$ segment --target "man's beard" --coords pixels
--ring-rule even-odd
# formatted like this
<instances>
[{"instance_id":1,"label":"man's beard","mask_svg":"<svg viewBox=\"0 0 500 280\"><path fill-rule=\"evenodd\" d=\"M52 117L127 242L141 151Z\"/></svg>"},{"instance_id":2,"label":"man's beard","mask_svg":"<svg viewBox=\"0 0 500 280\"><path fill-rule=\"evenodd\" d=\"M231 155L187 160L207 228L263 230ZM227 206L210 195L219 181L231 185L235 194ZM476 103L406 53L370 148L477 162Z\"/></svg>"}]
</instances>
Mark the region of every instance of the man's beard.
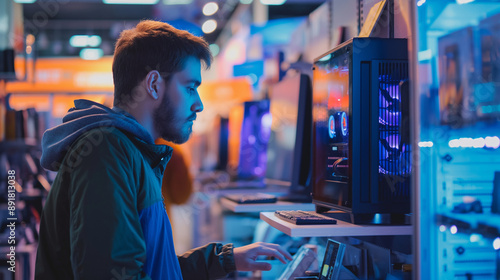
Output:
<instances>
[{"instance_id":1,"label":"man's beard","mask_svg":"<svg viewBox=\"0 0 500 280\"><path fill-rule=\"evenodd\" d=\"M186 142L189 138L192 130L190 126L186 129L188 130L184 130L185 123L187 122L187 118L185 121L180 120L176 120L175 115L175 110L167 97L168 93L164 93L161 103L159 107L155 109L153 116L154 125L156 130L160 137L166 140L177 144L181 144Z\"/></svg>"}]
</instances>

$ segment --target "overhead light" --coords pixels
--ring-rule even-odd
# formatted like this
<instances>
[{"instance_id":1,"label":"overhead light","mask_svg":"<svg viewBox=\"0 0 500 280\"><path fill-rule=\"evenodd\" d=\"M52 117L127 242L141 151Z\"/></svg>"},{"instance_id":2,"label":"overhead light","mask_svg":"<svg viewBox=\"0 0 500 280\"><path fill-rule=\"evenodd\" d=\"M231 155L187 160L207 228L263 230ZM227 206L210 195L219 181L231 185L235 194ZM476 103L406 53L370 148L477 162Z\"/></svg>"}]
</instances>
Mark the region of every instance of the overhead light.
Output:
<instances>
[{"instance_id":1,"label":"overhead light","mask_svg":"<svg viewBox=\"0 0 500 280\"><path fill-rule=\"evenodd\" d=\"M36 0L14 0L14 2L24 4L30 4L36 2Z\"/></svg>"},{"instance_id":2,"label":"overhead light","mask_svg":"<svg viewBox=\"0 0 500 280\"><path fill-rule=\"evenodd\" d=\"M212 19L208 19L210 20L205 21L202 26L202 31L206 34L212 33L217 27L217 22L214 20Z\"/></svg>"},{"instance_id":3,"label":"overhead light","mask_svg":"<svg viewBox=\"0 0 500 280\"><path fill-rule=\"evenodd\" d=\"M129 4L146 5L151 5L156 4L160 1L158 0L103 0L103 3L106 4Z\"/></svg>"},{"instance_id":4,"label":"overhead light","mask_svg":"<svg viewBox=\"0 0 500 280\"><path fill-rule=\"evenodd\" d=\"M265 5L281 5L285 3L287 1L285 0L260 0L261 3Z\"/></svg>"},{"instance_id":5,"label":"overhead light","mask_svg":"<svg viewBox=\"0 0 500 280\"><path fill-rule=\"evenodd\" d=\"M220 49L218 45L214 43L212 44L210 44L209 47L211 52L214 57L218 55L220 51Z\"/></svg>"},{"instance_id":6,"label":"overhead light","mask_svg":"<svg viewBox=\"0 0 500 280\"><path fill-rule=\"evenodd\" d=\"M250 4L254 1L252 0L240 0L240 3L243 4Z\"/></svg>"},{"instance_id":7,"label":"overhead light","mask_svg":"<svg viewBox=\"0 0 500 280\"><path fill-rule=\"evenodd\" d=\"M85 35L75 35L71 37L69 41L71 46L74 47L86 47L87 45L88 37Z\"/></svg>"},{"instance_id":8,"label":"overhead light","mask_svg":"<svg viewBox=\"0 0 500 280\"><path fill-rule=\"evenodd\" d=\"M219 7L218 7L217 3L213 2L209 2L204 5L203 10L202 10L204 15L209 16L214 14L218 11Z\"/></svg>"},{"instance_id":9,"label":"overhead light","mask_svg":"<svg viewBox=\"0 0 500 280\"><path fill-rule=\"evenodd\" d=\"M456 0L456 3L462 5L460 4L465 4L470 3L476 1L474 0Z\"/></svg>"},{"instance_id":10,"label":"overhead light","mask_svg":"<svg viewBox=\"0 0 500 280\"><path fill-rule=\"evenodd\" d=\"M80 57L85 60L96 60L100 59L103 55L103 50L99 48L85 48L80 51Z\"/></svg>"},{"instance_id":11,"label":"overhead light","mask_svg":"<svg viewBox=\"0 0 500 280\"><path fill-rule=\"evenodd\" d=\"M92 36L88 36L88 46L93 47L97 47L101 44L102 40L100 36L96 35L90 35Z\"/></svg>"},{"instance_id":12,"label":"overhead light","mask_svg":"<svg viewBox=\"0 0 500 280\"><path fill-rule=\"evenodd\" d=\"M75 35L71 37L69 42L72 47L97 47L101 44L102 40L100 36L96 35L90 35L92 36L84 35Z\"/></svg>"},{"instance_id":13,"label":"overhead light","mask_svg":"<svg viewBox=\"0 0 500 280\"><path fill-rule=\"evenodd\" d=\"M184 5L191 4L193 0L163 0L163 4L166 5Z\"/></svg>"},{"instance_id":14,"label":"overhead light","mask_svg":"<svg viewBox=\"0 0 500 280\"><path fill-rule=\"evenodd\" d=\"M34 44L35 40L35 36L32 34L28 34L26 37L26 45L30 46Z\"/></svg>"}]
</instances>

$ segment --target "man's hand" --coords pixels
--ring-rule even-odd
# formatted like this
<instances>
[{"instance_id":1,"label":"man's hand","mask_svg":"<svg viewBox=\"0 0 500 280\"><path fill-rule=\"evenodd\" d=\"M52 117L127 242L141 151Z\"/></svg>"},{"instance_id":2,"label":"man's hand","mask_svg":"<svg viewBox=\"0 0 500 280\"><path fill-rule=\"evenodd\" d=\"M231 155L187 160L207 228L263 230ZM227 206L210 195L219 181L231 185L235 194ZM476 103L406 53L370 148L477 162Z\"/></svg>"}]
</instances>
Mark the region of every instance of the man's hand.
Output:
<instances>
[{"instance_id":1,"label":"man's hand","mask_svg":"<svg viewBox=\"0 0 500 280\"><path fill-rule=\"evenodd\" d=\"M233 248L236 269L239 271L250 271L261 270L268 271L272 268L271 264L266 262L256 261L257 257L262 255L265 256L274 257L278 259L285 264L286 262L285 258L292 261L292 256L278 245L268 243L259 242L251 244L241 247Z\"/></svg>"}]
</instances>

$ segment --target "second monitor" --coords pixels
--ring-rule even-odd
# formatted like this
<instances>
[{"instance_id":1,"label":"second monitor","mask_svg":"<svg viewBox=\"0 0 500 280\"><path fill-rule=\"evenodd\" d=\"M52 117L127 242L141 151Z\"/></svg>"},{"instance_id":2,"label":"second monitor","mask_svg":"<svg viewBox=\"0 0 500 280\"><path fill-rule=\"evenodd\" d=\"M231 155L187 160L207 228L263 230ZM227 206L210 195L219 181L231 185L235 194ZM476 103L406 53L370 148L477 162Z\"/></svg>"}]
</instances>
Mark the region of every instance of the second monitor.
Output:
<instances>
[{"instance_id":1,"label":"second monitor","mask_svg":"<svg viewBox=\"0 0 500 280\"><path fill-rule=\"evenodd\" d=\"M265 177L265 183L268 185L284 185L290 187L288 195L279 199L296 202L307 202L311 201L310 193L311 189L310 174L311 176L312 132L312 101L311 82L309 76L302 74L297 74L294 76L286 77L281 81L270 88L270 111L272 118L271 129L271 133L268 144L267 155L267 165Z\"/></svg>"}]
</instances>

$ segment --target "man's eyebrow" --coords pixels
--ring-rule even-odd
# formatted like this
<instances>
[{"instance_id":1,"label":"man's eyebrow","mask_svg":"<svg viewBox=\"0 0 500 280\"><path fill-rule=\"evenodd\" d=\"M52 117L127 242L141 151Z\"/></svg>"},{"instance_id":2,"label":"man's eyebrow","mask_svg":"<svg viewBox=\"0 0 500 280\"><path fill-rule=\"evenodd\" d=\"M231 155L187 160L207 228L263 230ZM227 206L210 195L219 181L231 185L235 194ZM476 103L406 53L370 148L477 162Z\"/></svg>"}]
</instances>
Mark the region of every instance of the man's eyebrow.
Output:
<instances>
[{"instance_id":1,"label":"man's eyebrow","mask_svg":"<svg viewBox=\"0 0 500 280\"><path fill-rule=\"evenodd\" d=\"M201 81L200 81L196 79L189 79L185 81L187 82L185 83L190 84L192 83L197 87L201 85Z\"/></svg>"}]
</instances>

